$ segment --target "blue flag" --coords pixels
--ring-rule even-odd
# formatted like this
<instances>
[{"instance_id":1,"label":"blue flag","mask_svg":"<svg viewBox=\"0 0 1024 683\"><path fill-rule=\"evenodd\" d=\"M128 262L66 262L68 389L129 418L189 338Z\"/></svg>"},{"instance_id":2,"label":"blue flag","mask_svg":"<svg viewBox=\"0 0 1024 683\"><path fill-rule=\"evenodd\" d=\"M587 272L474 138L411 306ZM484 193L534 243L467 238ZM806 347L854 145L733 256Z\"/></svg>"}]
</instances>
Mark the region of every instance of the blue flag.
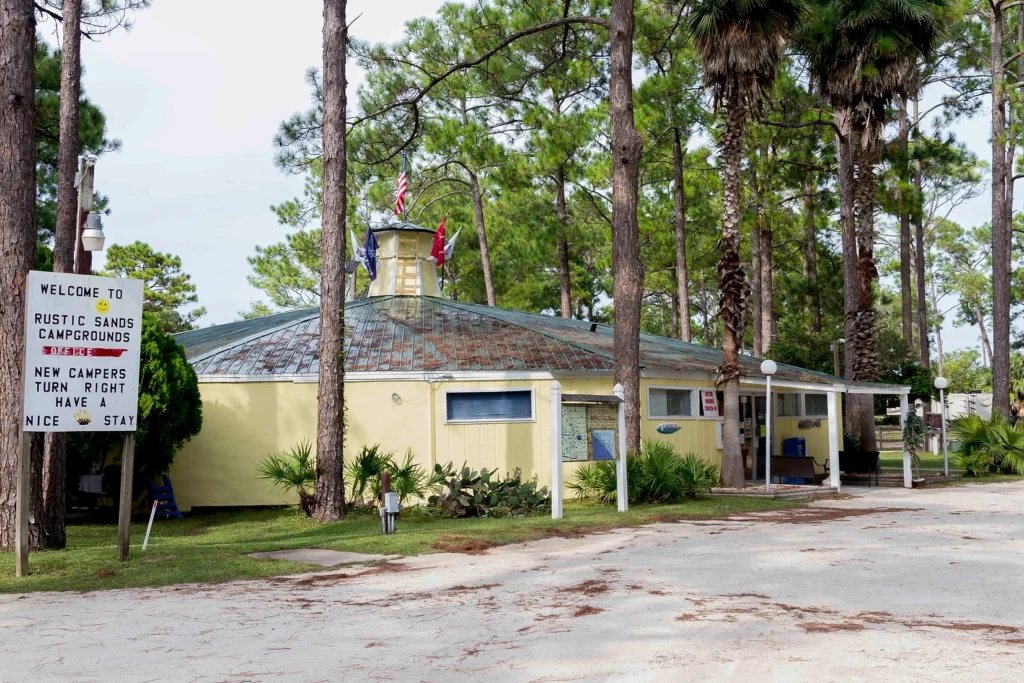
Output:
<instances>
[{"instance_id":1,"label":"blue flag","mask_svg":"<svg viewBox=\"0 0 1024 683\"><path fill-rule=\"evenodd\" d=\"M372 231L368 229L368 234L365 245L365 264L371 281L375 281L377 274L377 257L378 243Z\"/></svg>"}]
</instances>

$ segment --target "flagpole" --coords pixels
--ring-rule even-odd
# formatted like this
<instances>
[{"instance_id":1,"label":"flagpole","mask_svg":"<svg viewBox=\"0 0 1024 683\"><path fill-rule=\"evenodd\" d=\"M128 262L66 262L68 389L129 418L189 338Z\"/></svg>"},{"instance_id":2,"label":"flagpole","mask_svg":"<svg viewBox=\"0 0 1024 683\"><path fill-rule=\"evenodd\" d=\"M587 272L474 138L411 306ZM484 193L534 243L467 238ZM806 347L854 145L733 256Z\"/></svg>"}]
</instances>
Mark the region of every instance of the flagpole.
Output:
<instances>
[{"instance_id":1,"label":"flagpole","mask_svg":"<svg viewBox=\"0 0 1024 683\"><path fill-rule=\"evenodd\" d=\"M408 156L407 152L403 150L402 159L402 172L406 177L406 181L408 184L408 175L407 171L408 161ZM408 210L408 203L403 201L403 209L402 222L408 222L407 218Z\"/></svg>"}]
</instances>

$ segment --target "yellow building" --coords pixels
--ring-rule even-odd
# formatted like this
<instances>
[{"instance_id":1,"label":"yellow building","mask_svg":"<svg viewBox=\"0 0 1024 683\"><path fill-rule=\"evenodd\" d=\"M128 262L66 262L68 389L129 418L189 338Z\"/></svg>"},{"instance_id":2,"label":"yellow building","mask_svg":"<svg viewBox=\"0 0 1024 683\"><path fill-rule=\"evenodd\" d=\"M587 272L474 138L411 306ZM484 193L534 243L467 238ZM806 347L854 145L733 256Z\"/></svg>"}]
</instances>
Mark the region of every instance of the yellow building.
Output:
<instances>
[{"instance_id":1,"label":"yellow building","mask_svg":"<svg viewBox=\"0 0 1024 683\"><path fill-rule=\"evenodd\" d=\"M376 229L381 248L379 272L368 297L350 301L345 308L345 393L348 425L346 450L376 443L401 455L408 449L425 468L449 462L505 472L518 468L546 485L551 481L551 388L557 379L564 394L611 394L613 389L613 338L611 326L440 299L434 264L428 260L431 231L401 223ZM287 450L303 440L315 443L317 396L319 309L304 309L177 334L199 378L204 412L203 430L177 453L170 473L180 508L273 505L295 501L257 476L257 463L269 454ZM714 413L722 401L713 388L721 351L662 337L641 336L641 436L670 442L680 454L691 452L720 465L722 420ZM842 433L837 392L854 390L842 379L781 364L772 381L777 390L772 452L781 453L784 438L804 437L808 454L821 463L830 457L830 438ZM765 381L756 358L745 356L741 395L742 439L748 479L764 478ZM564 477L570 481L573 463L564 464Z\"/></svg>"}]
</instances>

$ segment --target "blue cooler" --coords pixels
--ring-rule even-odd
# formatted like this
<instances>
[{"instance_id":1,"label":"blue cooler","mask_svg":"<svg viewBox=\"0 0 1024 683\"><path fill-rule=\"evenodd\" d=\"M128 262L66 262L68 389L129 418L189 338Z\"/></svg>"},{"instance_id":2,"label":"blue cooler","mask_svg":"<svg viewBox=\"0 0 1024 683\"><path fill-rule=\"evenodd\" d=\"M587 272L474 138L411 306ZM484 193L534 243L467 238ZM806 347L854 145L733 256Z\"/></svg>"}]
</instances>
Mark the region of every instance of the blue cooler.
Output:
<instances>
[{"instance_id":1,"label":"blue cooler","mask_svg":"<svg viewBox=\"0 0 1024 683\"><path fill-rule=\"evenodd\" d=\"M784 439L782 443L783 455L786 456L806 457L806 439L803 437L792 437Z\"/></svg>"},{"instance_id":2,"label":"blue cooler","mask_svg":"<svg viewBox=\"0 0 1024 683\"><path fill-rule=\"evenodd\" d=\"M803 437L791 437L783 440L782 443L783 456L796 457L806 457L806 439ZM797 477L787 477L783 483L788 484L805 484L805 479Z\"/></svg>"}]
</instances>

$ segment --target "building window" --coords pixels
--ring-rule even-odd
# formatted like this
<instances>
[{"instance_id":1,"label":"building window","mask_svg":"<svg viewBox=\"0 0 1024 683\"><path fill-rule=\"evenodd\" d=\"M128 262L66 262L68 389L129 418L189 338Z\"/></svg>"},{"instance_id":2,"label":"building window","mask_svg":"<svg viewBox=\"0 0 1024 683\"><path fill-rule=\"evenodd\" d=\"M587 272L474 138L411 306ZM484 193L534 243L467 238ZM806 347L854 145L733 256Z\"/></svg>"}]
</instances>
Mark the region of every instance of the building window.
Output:
<instances>
[{"instance_id":1,"label":"building window","mask_svg":"<svg viewBox=\"0 0 1024 683\"><path fill-rule=\"evenodd\" d=\"M529 390L506 391L450 392L446 393L446 422L507 422L530 421L534 420L533 407L533 392Z\"/></svg>"},{"instance_id":2,"label":"building window","mask_svg":"<svg viewBox=\"0 0 1024 683\"><path fill-rule=\"evenodd\" d=\"M800 417L800 394L794 393L779 393L777 396L777 417Z\"/></svg>"},{"instance_id":3,"label":"building window","mask_svg":"<svg viewBox=\"0 0 1024 683\"><path fill-rule=\"evenodd\" d=\"M694 390L690 389L648 387L648 419L674 418L685 418L694 417Z\"/></svg>"},{"instance_id":4,"label":"building window","mask_svg":"<svg viewBox=\"0 0 1024 683\"><path fill-rule=\"evenodd\" d=\"M828 418L827 395L823 394L805 394L805 417Z\"/></svg>"}]
</instances>

